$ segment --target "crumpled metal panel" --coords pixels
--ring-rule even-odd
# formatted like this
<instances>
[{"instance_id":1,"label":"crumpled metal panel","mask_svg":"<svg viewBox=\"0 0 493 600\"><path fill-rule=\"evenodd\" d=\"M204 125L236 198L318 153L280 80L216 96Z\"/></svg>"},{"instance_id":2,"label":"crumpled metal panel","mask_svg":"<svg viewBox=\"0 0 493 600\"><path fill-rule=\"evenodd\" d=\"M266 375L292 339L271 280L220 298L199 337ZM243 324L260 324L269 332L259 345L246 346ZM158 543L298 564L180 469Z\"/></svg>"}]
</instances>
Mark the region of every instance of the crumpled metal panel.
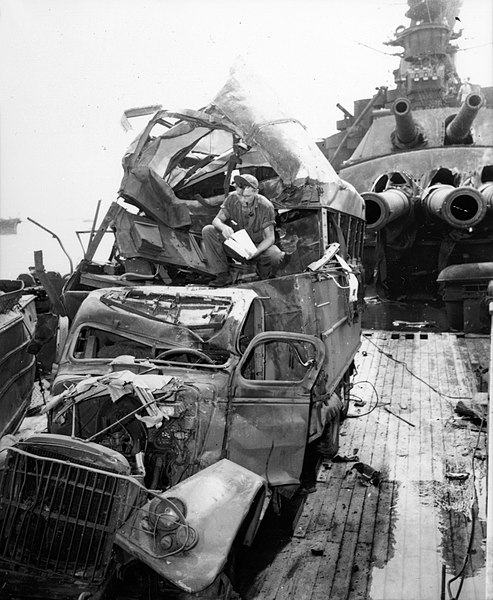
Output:
<instances>
[{"instance_id":1,"label":"crumpled metal panel","mask_svg":"<svg viewBox=\"0 0 493 600\"><path fill-rule=\"evenodd\" d=\"M221 327L211 334L207 341L211 347L234 354L239 354L238 343L241 328L253 302L259 296L254 290L242 289L216 289L211 292L210 288L191 286L186 288L167 286L144 286L144 287L110 288L92 291L85 299L76 315L60 358L59 365L53 384L53 392L58 393L63 390L66 383L76 381L90 373L94 375L102 375L112 371L110 359L89 359L73 360L73 346L81 328L85 326L94 326L103 328L122 336L127 336L149 346L164 347L177 347L200 348L202 344L187 328L180 328L179 324L166 323L145 314L139 315L102 302L101 297L111 293L125 295L127 291L140 290L144 294L148 294L150 299L154 297L174 295L178 298L186 296L196 298L199 304L203 298L204 304L210 304L213 299L231 300L231 307ZM142 368L152 367L151 362L147 366L142 363Z\"/></svg>"},{"instance_id":2,"label":"crumpled metal panel","mask_svg":"<svg viewBox=\"0 0 493 600\"><path fill-rule=\"evenodd\" d=\"M299 121L285 111L273 91L260 79L249 72L243 61L239 58L231 69L229 79L213 100L213 104L239 126L248 144L258 144L275 170L287 185L299 185L309 181L318 183L327 182L335 182L338 178L334 170Z\"/></svg>"},{"instance_id":3,"label":"crumpled metal panel","mask_svg":"<svg viewBox=\"0 0 493 600\"><path fill-rule=\"evenodd\" d=\"M358 313L354 312L356 303L350 302L347 277L341 268L333 267L326 270L323 276L306 273L297 275L295 283L288 277L250 283L248 286L256 290L259 296L273 299L265 304L265 330L282 330L313 335L323 340L327 351L327 359L324 368L330 383L326 392L332 392L352 361L359 343L360 329L353 326L353 320L358 318Z\"/></svg>"},{"instance_id":4,"label":"crumpled metal panel","mask_svg":"<svg viewBox=\"0 0 493 600\"><path fill-rule=\"evenodd\" d=\"M123 297L128 293L138 289L144 295L148 295L149 301L160 296L175 296L178 303L187 296L195 298L198 304L203 299L204 303L210 304L214 297L231 301L231 308L220 330L212 336L208 342L231 352L237 352L237 335L250 306L257 295L256 291L245 289L216 289L211 293L211 288L192 286L186 288L169 286L142 286L144 287L108 288L94 291L85 299L74 320L72 331L84 324L96 323L105 324L124 336L126 331L144 342L159 344L164 342L170 346L200 347L198 338L180 326L179 322L175 324L154 318L150 315L138 315L115 305L107 306L100 299L111 294L114 299L118 293ZM68 341L62 361L66 358L70 341Z\"/></svg>"},{"instance_id":5,"label":"crumpled metal panel","mask_svg":"<svg viewBox=\"0 0 493 600\"><path fill-rule=\"evenodd\" d=\"M318 186L320 195L318 204L349 213L364 219L364 202L351 185L341 180L301 123L283 110L277 97L264 82L249 72L242 60L238 59L230 71L230 78L214 99L213 104L242 130L245 141L250 145L258 146L286 186L302 186L309 184Z\"/></svg>"},{"instance_id":6,"label":"crumpled metal panel","mask_svg":"<svg viewBox=\"0 0 493 600\"><path fill-rule=\"evenodd\" d=\"M30 344L35 336L37 321L35 295L21 295L24 288L24 282L11 280L0 280L0 397L1 401L0 418L0 437L12 432L21 420L30 402L36 371L36 357L28 351Z\"/></svg>"},{"instance_id":7,"label":"crumpled metal panel","mask_svg":"<svg viewBox=\"0 0 493 600\"><path fill-rule=\"evenodd\" d=\"M305 454L304 442L307 438L310 409L310 397L307 395L303 402L294 403L291 397L285 399L286 403L273 403L271 398L262 398L249 404L244 398L242 402L236 401L231 419L228 449L230 458L241 463L253 471L267 478L269 485L274 487L298 484Z\"/></svg>"},{"instance_id":8,"label":"crumpled metal panel","mask_svg":"<svg viewBox=\"0 0 493 600\"><path fill-rule=\"evenodd\" d=\"M174 229L163 222L168 221L172 212L172 207L166 206L160 201L156 202L147 205L147 213L155 210L154 220L132 214L122 208L119 212L116 221L116 238L121 258L135 258L140 257L157 264L172 264L183 267L187 267L204 272L208 272L210 267L204 262L202 252L193 235L188 230ZM181 212L190 221L189 209L185 203L181 203ZM180 211L176 211L174 219L180 218Z\"/></svg>"},{"instance_id":9,"label":"crumpled metal panel","mask_svg":"<svg viewBox=\"0 0 493 600\"><path fill-rule=\"evenodd\" d=\"M185 227L191 224L190 215L187 206L176 197L171 186L167 183L150 167L139 166L131 171L126 182L125 188L121 193L127 202L136 206L148 216L158 222L173 228Z\"/></svg>"},{"instance_id":10,"label":"crumpled metal panel","mask_svg":"<svg viewBox=\"0 0 493 600\"><path fill-rule=\"evenodd\" d=\"M261 333L250 342L237 368L233 381L233 396L227 451L231 459L264 476L272 486L285 486L299 483L305 452L313 386L325 362L325 346L319 338L298 333L277 331ZM255 361L255 354L262 353L262 367L250 370L244 368ZM298 344L307 346L306 363L293 350ZM268 353L265 348L275 342L272 350Z\"/></svg>"},{"instance_id":11,"label":"crumpled metal panel","mask_svg":"<svg viewBox=\"0 0 493 600\"><path fill-rule=\"evenodd\" d=\"M150 393L158 391L163 392L173 392L181 382L175 381L172 376L149 373L138 374L128 370L124 370L97 377L88 376L60 394L54 397L43 407L41 414L48 413L67 400L71 400L70 405L83 401L87 398L98 396L109 395L113 403L127 394L134 394L139 395L139 391L146 391ZM159 411L159 404L149 403L144 406L148 414L156 419L153 425L157 426L166 416Z\"/></svg>"},{"instance_id":12,"label":"crumpled metal panel","mask_svg":"<svg viewBox=\"0 0 493 600\"><path fill-rule=\"evenodd\" d=\"M166 491L160 496L167 498L177 498L185 503L187 511L186 522L198 533L198 542L192 549L167 556L161 551L156 552L154 535L142 529L141 521L149 512L149 503L134 511L123 526L117 531L116 544L148 565L166 579L187 592L193 593L203 590L210 585L224 568L232 545L242 524L249 512L253 502L263 502L262 490L266 484L265 479L225 458Z\"/></svg>"},{"instance_id":13,"label":"crumpled metal panel","mask_svg":"<svg viewBox=\"0 0 493 600\"><path fill-rule=\"evenodd\" d=\"M280 278L253 282L247 285L256 290L260 297L270 298L265 304L266 309L265 318L265 330L296 332L315 335L319 334L312 293L313 288L312 277L309 273L296 276L295 280L291 277Z\"/></svg>"},{"instance_id":14,"label":"crumpled metal panel","mask_svg":"<svg viewBox=\"0 0 493 600\"><path fill-rule=\"evenodd\" d=\"M364 202L351 185L341 180L302 124L282 109L279 100L263 81L251 73L241 61L237 61L231 70L230 77L211 104L201 111L182 110L178 112L161 111L156 114L144 131L128 150L123 161L125 173L119 194L133 204L144 205L138 194L151 191L154 195L152 203L173 203L170 195L154 185L140 189L135 180L137 172L143 167L156 174L176 191L216 175L226 175L229 161L235 154L234 142L239 140L243 142L242 154L256 156L253 163L273 167L286 189L299 191L270 199L287 207L302 206L326 206L364 219ZM163 134L149 141L151 129L167 116L182 119ZM229 149L220 145L214 146L213 133L219 129L231 134ZM196 153L190 166L185 166L183 159L191 157L204 140L210 141L209 158L203 153ZM204 165L196 161L205 160Z\"/></svg>"}]
</instances>

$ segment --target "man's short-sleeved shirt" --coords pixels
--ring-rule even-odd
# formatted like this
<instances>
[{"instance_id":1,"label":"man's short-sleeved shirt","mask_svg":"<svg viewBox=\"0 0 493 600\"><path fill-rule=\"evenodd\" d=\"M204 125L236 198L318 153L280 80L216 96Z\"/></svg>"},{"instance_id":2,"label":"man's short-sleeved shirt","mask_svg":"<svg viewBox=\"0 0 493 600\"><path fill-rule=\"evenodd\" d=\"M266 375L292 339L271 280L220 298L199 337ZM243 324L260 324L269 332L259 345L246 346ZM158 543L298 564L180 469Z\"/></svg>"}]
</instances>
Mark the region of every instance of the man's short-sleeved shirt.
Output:
<instances>
[{"instance_id":1,"label":"man's short-sleeved shirt","mask_svg":"<svg viewBox=\"0 0 493 600\"><path fill-rule=\"evenodd\" d=\"M467 97L472 91L472 87L470 83L466 82L461 85L459 92L460 94L460 101L463 102L465 101Z\"/></svg>"},{"instance_id":2,"label":"man's short-sleeved shirt","mask_svg":"<svg viewBox=\"0 0 493 600\"><path fill-rule=\"evenodd\" d=\"M237 192L231 192L226 198L221 207L221 210L226 218L237 223L234 229L245 229L248 233L255 244L261 243L263 236L263 230L270 225L275 225L275 213L273 205L268 199L257 193L251 208L247 210L244 209L241 198Z\"/></svg>"}]
</instances>

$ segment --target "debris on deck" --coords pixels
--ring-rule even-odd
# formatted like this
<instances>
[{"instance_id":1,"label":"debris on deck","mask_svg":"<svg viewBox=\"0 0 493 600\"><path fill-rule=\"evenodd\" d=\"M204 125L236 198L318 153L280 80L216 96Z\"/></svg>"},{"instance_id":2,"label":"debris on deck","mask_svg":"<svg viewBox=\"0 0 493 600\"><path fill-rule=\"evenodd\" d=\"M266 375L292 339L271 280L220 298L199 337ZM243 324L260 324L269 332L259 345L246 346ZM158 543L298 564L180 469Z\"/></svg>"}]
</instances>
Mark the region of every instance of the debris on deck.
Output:
<instances>
[{"instance_id":1,"label":"debris on deck","mask_svg":"<svg viewBox=\"0 0 493 600\"><path fill-rule=\"evenodd\" d=\"M357 450L360 460L381 472L380 486L365 485L346 462L324 460L319 467L315 492L308 495L291 539L279 539L277 554L269 554L263 534L255 548L253 564L249 568L248 583L242 590L244 600L364 600L434 600L453 597L461 586L461 600L484 600L485 582L486 490L486 427L477 425L454 412L457 401L470 402L477 392L477 382L470 364L489 355L489 339L485 336L466 337L452 334L373 331L364 333L362 346L356 360L357 373L354 377L353 395L366 401L364 407L352 407L341 431L340 456L352 455ZM394 414L414 423L415 428L396 418Z\"/></svg>"}]
</instances>

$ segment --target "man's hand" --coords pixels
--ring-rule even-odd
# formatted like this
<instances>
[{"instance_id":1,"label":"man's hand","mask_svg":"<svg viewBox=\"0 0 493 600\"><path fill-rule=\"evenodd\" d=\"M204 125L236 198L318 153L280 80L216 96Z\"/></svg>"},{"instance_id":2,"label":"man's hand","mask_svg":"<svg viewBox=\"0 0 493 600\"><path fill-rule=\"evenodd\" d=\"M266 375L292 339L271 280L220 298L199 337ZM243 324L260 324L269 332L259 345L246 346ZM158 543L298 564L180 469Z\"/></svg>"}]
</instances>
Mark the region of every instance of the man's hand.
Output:
<instances>
[{"instance_id":1,"label":"man's hand","mask_svg":"<svg viewBox=\"0 0 493 600\"><path fill-rule=\"evenodd\" d=\"M249 254L246 259L247 260L249 261L255 259L259 254L258 250L256 250L256 251Z\"/></svg>"},{"instance_id":2,"label":"man's hand","mask_svg":"<svg viewBox=\"0 0 493 600\"><path fill-rule=\"evenodd\" d=\"M228 225L224 225L221 230L221 233L224 238L224 239L228 239L234 234L234 230L229 226Z\"/></svg>"}]
</instances>

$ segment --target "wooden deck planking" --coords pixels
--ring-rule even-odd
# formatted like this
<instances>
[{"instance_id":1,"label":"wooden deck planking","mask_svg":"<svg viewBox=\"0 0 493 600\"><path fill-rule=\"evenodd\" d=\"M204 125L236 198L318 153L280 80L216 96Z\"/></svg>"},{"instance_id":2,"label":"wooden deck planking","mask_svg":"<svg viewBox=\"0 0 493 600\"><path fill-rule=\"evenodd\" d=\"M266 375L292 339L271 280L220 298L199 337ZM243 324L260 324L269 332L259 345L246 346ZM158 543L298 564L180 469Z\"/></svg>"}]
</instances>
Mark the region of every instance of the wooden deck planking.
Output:
<instances>
[{"instance_id":1,"label":"wooden deck planking","mask_svg":"<svg viewBox=\"0 0 493 600\"><path fill-rule=\"evenodd\" d=\"M441 458L445 450L445 441L444 428L449 417L448 411L444 413L442 409L442 403L437 393L430 388L428 392L430 416L431 441L432 447L437 454L432 456L431 463L432 479L435 481L443 481L444 476ZM430 338L430 342L428 345L428 379L424 378L427 381L435 380L436 384L436 389L440 392L440 379L438 353L440 349L438 343L441 337L437 335Z\"/></svg>"},{"instance_id":2,"label":"wooden deck planking","mask_svg":"<svg viewBox=\"0 0 493 600\"><path fill-rule=\"evenodd\" d=\"M439 477L443 480L442 470L437 468L438 461L435 457L435 451L440 457L444 452L443 438L441 434L443 425L440 396L425 383L436 381L436 373L432 366L432 359L435 358L436 348L433 337L427 335L419 338L419 348L413 368L420 380L416 380L420 391L420 425L423 435L425 446L421 448L420 473L419 480L429 485ZM425 573L430 570L434 573L441 573L442 565L437 550L441 542L439 513L437 507L433 505L424 513L425 525L428 531L433 531L434 535L422 536L420 543L420 573ZM433 592L423 588L424 581L420 581L420 593L423 597L430 596Z\"/></svg>"},{"instance_id":3,"label":"wooden deck planking","mask_svg":"<svg viewBox=\"0 0 493 600\"><path fill-rule=\"evenodd\" d=\"M367 332L356 360L357 370L353 382L371 381L377 390L379 406L366 415L375 406L376 398L370 385L361 383L353 388L354 393L367 402L359 409L360 417L347 419L342 430L340 456L351 456L356 448L360 460L384 471L380 488L362 486L349 463L333 463L323 470L316 492L309 496L298 525L297 535L255 580L249 591L242 596L247 600L320 600L328 598L332 600L424 600L441 597L442 564L446 564L446 581L460 570L471 531L467 508L473 498L472 485L449 482L445 476L447 470L471 469L473 433L469 424L459 428L453 410L458 397L470 397L475 390L476 377L470 375L470 367L488 348L483 339L464 340L452 334L396 334L380 332ZM484 581L477 575L465 579L461 600L483 600ZM476 550L468 570L470 576L484 567L484 551ZM485 532L485 521L477 519L474 539L476 549L480 548ZM413 427L385 410L385 403L394 413L413 423Z\"/></svg>"}]
</instances>

